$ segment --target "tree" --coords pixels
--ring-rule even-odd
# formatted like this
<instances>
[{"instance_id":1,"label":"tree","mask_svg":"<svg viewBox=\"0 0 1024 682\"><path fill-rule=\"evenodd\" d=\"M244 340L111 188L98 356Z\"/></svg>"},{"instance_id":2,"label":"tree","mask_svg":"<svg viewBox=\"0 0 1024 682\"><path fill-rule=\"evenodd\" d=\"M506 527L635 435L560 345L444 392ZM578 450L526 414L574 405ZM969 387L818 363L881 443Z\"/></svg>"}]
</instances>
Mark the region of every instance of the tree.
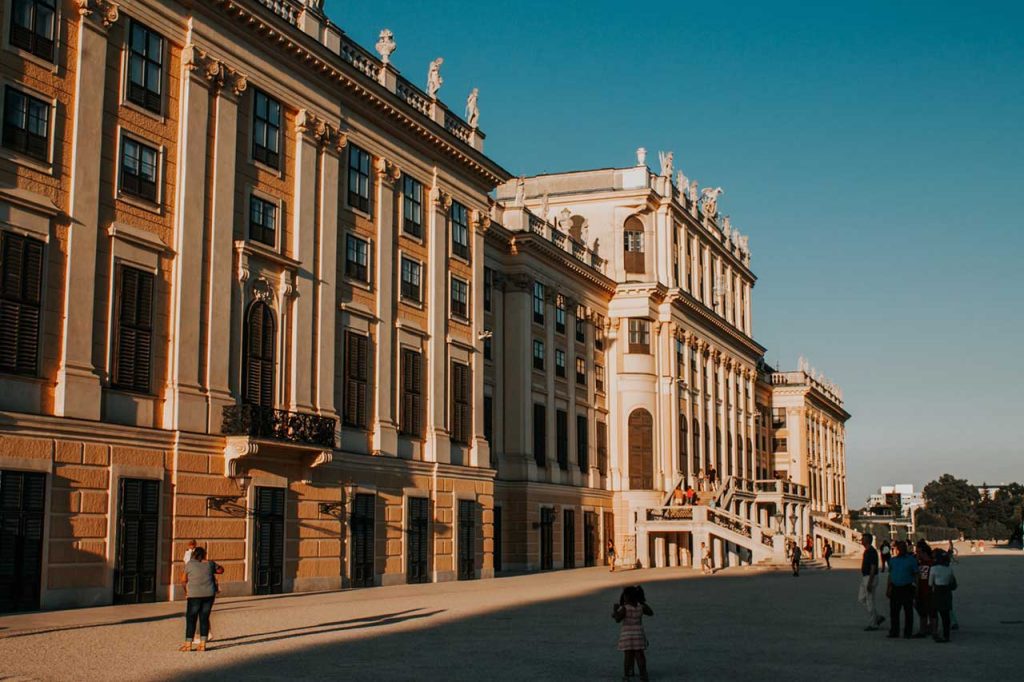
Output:
<instances>
[{"instance_id":1,"label":"tree","mask_svg":"<svg viewBox=\"0 0 1024 682\"><path fill-rule=\"evenodd\" d=\"M926 485L923 491L927 511L944 519L947 525L958 529L966 534L977 526L977 506L980 500L980 495L976 487L972 486L964 479L958 479L949 474L943 474L939 479Z\"/></svg>"}]
</instances>

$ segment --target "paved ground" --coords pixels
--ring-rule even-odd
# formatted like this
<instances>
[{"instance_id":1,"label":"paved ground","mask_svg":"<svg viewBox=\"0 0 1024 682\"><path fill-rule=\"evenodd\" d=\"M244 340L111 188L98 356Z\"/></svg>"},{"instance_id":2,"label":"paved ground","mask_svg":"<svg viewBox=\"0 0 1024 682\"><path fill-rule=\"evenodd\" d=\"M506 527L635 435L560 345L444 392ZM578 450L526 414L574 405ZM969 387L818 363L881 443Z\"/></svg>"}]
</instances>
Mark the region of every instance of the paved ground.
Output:
<instances>
[{"instance_id":1,"label":"paved ground","mask_svg":"<svg viewBox=\"0 0 1024 682\"><path fill-rule=\"evenodd\" d=\"M181 604L155 604L0 617L0 680L126 680L183 679L207 672L219 679L304 679L431 680L436 679L613 680L621 677L621 656L615 649L617 627L608 614L623 585L642 582L656 615L646 621L652 679L855 680L859 682L893 674L893 665L901 665L917 679L1019 679L1020 644L1024 635L1023 552L991 550L983 556L965 556L955 568L961 584L955 599L962 627L951 644L938 645L929 640L887 640L884 632L862 632L864 618L856 601L857 575L851 562L838 562L835 571L808 571L797 580L784 572L732 568L707 579L682 568L609 573L600 568L463 583L392 587L334 593L221 600L214 613L215 638L208 653L175 652L184 631Z\"/></svg>"}]
</instances>

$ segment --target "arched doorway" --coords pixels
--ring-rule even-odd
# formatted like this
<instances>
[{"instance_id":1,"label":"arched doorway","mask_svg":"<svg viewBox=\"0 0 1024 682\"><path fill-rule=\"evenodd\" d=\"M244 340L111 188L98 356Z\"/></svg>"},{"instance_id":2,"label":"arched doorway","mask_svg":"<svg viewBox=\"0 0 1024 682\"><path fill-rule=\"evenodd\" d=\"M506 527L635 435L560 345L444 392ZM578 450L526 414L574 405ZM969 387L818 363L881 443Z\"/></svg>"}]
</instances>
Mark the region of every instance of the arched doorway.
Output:
<instances>
[{"instance_id":1,"label":"arched doorway","mask_svg":"<svg viewBox=\"0 0 1024 682\"><path fill-rule=\"evenodd\" d=\"M645 409L641 408L633 411L628 418L628 450L630 489L641 490L649 490L654 488L653 433L653 419L650 413Z\"/></svg>"}]
</instances>

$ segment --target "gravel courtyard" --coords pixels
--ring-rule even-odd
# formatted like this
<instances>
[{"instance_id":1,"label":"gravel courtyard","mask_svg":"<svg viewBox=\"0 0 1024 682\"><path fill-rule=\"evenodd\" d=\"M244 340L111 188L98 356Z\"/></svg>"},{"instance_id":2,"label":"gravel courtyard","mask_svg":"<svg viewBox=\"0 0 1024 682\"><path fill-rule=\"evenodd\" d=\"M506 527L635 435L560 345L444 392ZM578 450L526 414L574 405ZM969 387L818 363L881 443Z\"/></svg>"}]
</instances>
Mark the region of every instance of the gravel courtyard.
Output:
<instances>
[{"instance_id":1,"label":"gravel courtyard","mask_svg":"<svg viewBox=\"0 0 1024 682\"><path fill-rule=\"evenodd\" d=\"M175 680L210 673L214 679L310 679L431 680L435 679L608 680L621 679L621 656L616 650L617 626L610 618L610 607L624 584L643 583L656 616L646 621L651 679L865 680L893 674L893 664L912 671L916 679L1013 679L1019 674L1020 643L1024 634L1024 588L1020 579L1024 553L993 549L983 556L965 556L955 568L960 584L955 600L962 628L947 646L927 640L887 640L884 632L862 632L865 619L856 601L858 576L853 561L837 561L834 571L808 570L798 580L783 572L738 567L707 578L686 569L658 569L610 573L600 568L470 582L381 588L328 593L220 600L214 612L212 648L204 653L177 653L183 631L182 604L160 604L101 608L0 617L0 680Z\"/></svg>"}]
</instances>

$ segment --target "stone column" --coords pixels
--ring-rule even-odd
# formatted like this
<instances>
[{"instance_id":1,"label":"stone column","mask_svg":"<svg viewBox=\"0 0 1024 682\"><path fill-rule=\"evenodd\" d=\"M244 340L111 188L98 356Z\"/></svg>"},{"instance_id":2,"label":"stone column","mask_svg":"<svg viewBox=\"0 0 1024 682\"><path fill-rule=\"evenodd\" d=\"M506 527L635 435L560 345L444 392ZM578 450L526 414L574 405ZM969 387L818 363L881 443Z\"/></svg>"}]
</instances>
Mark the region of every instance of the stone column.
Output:
<instances>
[{"instance_id":1,"label":"stone column","mask_svg":"<svg viewBox=\"0 0 1024 682\"><path fill-rule=\"evenodd\" d=\"M206 199L206 170L210 95L208 77L217 72L215 64L201 49L190 43L183 49L178 146L174 232L174 248L170 342L168 364L168 383L165 404L164 428L206 433L212 426L208 421L210 408L200 374L200 321L198 313L202 307L204 234Z\"/></svg>"},{"instance_id":2,"label":"stone column","mask_svg":"<svg viewBox=\"0 0 1024 682\"><path fill-rule=\"evenodd\" d=\"M236 167L238 136L238 98L247 88L246 77L222 66L215 103L212 187L212 208L210 226L210 240L208 308L208 336L206 365L207 369L206 384L209 388L209 421L212 427L219 423L223 407L235 403L235 397L231 394L232 296L227 294L234 287L234 233L237 182Z\"/></svg>"},{"instance_id":3,"label":"stone column","mask_svg":"<svg viewBox=\"0 0 1024 682\"><path fill-rule=\"evenodd\" d=\"M751 287L748 282L744 282L744 312L745 318L744 329L748 337L753 338L753 333L751 319Z\"/></svg>"},{"instance_id":4,"label":"stone column","mask_svg":"<svg viewBox=\"0 0 1024 682\"><path fill-rule=\"evenodd\" d=\"M727 406L728 414L728 428L726 437L729 445L731 474L737 476L742 472L738 462L739 452L737 441L737 413L738 405L736 365L730 362L728 372L728 402Z\"/></svg>"},{"instance_id":5,"label":"stone column","mask_svg":"<svg viewBox=\"0 0 1024 682\"><path fill-rule=\"evenodd\" d=\"M376 289L377 340L376 387L376 403L372 449L374 453L397 456L397 428L394 414L397 394L394 378L394 370L398 363L394 345L395 273L395 246L397 238L395 227L396 201L395 185L401 177L401 171L396 165L382 158L375 160L377 195ZM439 395L434 392L431 397Z\"/></svg>"},{"instance_id":6,"label":"stone column","mask_svg":"<svg viewBox=\"0 0 1024 682\"><path fill-rule=\"evenodd\" d=\"M102 160L105 82L107 71L108 27L119 19L118 6L111 2L78 3L80 14L75 74L75 94L72 115L73 152L70 164L69 208L72 220L68 237L63 306L64 321L61 343L61 354L56 383L54 413L59 416L99 420L102 405L100 378L93 361L95 291L98 236L100 232L100 184Z\"/></svg>"},{"instance_id":7,"label":"stone column","mask_svg":"<svg viewBox=\"0 0 1024 682\"><path fill-rule=\"evenodd\" d=\"M469 465L490 467L490 457L489 444L484 433L484 375L483 340L481 336L485 328L484 297L485 235L490 226L490 217L485 213L474 211L472 218L473 231L472 236L472 276L470 302L472 307L471 314L472 341L474 348L471 364L472 396L472 446L469 453Z\"/></svg>"},{"instance_id":8,"label":"stone column","mask_svg":"<svg viewBox=\"0 0 1024 682\"><path fill-rule=\"evenodd\" d=\"M426 276L428 308L428 331L429 335L427 369L428 407L426 417L426 459L447 464L451 461L450 436L445 420L448 394L446 381L448 360L446 339L448 307L446 298L448 294L447 269L447 220L452 201L451 196L439 188L436 175L430 193L430 210L428 224L428 251L429 257Z\"/></svg>"}]
</instances>

